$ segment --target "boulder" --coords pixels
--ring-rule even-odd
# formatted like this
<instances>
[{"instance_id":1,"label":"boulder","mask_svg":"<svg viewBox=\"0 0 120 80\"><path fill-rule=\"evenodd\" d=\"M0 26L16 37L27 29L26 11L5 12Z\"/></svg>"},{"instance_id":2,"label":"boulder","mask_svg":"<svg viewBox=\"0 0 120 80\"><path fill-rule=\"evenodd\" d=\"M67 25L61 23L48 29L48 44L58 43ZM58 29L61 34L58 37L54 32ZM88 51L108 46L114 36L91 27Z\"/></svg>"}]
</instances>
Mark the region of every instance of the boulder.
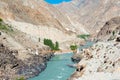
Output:
<instances>
[{"instance_id":1,"label":"boulder","mask_svg":"<svg viewBox=\"0 0 120 80\"><path fill-rule=\"evenodd\" d=\"M119 42L120 42L120 37L117 37L116 41Z\"/></svg>"},{"instance_id":2,"label":"boulder","mask_svg":"<svg viewBox=\"0 0 120 80\"><path fill-rule=\"evenodd\" d=\"M80 62L83 57L80 53L75 53L71 58L72 61L76 63Z\"/></svg>"}]
</instances>

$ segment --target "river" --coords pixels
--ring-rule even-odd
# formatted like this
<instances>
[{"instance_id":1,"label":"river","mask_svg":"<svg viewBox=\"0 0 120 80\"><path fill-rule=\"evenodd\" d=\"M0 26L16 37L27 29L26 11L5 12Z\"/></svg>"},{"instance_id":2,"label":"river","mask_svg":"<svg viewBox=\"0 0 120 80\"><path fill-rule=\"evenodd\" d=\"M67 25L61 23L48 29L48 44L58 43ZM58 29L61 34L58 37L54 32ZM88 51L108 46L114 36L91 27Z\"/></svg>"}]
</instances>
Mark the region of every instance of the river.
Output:
<instances>
[{"instance_id":1,"label":"river","mask_svg":"<svg viewBox=\"0 0 120 80\"><path fill-rule=\"evenodd\" d=\"M70 64L74 64L71 60L71 55L72 57L73 53L69 53L65 54L55 55L53 58L52 57L50 61L48 61L47 66L48 67L44 70L46 71L44 71L37 76L29 79L30 80L67 80L70 76L75 70L75 68L71 68L66 65ZM80 50L86 48L87 48L94 44L93 42L86 42L86 45L82 46L79 48Z\"/></svg>"},{"instance_id":2,"label":"river","mask_svg":"<svg viewBox=\"0 0 120 80\"><path fill-rule=\"evenodd\" d=\"M74 64L71 60L72 53L66 53L68 54L64 54L56 55L52 58L51 59L47 64L47 68L44 70L46 71L44 71L37 76L33 78L28 79L30 80L67 80L67 78L69 78L71 74L75 71L75 68L71 68L66 65L70 64Z\"/></svg>"}]
</instances>

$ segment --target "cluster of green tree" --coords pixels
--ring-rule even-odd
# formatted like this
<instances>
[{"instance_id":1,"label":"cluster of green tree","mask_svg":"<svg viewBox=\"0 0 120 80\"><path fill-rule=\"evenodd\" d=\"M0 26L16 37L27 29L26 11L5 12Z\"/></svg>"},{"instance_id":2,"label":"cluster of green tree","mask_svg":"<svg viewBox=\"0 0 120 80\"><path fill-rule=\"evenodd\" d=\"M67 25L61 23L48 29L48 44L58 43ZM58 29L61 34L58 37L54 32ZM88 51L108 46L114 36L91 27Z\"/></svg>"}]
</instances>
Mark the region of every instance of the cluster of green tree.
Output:
<instances>
[{"instance_id":1,"label":"cluster of green tree","mask_svg":"<svg viewBox=\"0 0 120 80\"><path fill-rule=\"evenodd\" d=\"M72 50L76 50L78 48L76 44L72 45L70 45L70 49Z\"/></svg>"},{"instance_id":2,"label":"cluster of green tree","mask_svg":"<svg viewBox=\"0 0 120 80\"><path fill-rule=\"evenodd\" d=\"M88 34L80 34L82 35L77 35L77 37L85 40L89 38L91 36Z\"/></svg>"},{"instance_id":3,"label":"cluster of green tree","mask_svg":"<svg viewBox=\"0 0 120 80\"><path fill-rule=\"evenodd\" d=\"M51 49L52 50L56 50L54 51L59 50L61 50L59 48L59 44L56 40L55 44L53 43L51 39L44 39L44 45L46 45L50 47Z\"/></svg>"}]
</instances>

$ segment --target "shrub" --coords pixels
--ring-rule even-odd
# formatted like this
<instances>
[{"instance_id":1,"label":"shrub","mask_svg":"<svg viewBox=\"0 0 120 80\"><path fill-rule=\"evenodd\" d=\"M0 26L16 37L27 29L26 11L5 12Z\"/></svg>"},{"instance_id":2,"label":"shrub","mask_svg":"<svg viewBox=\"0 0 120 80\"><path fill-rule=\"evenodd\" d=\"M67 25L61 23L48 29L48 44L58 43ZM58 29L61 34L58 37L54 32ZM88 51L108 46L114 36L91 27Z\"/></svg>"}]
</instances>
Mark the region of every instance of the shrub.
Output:
<instances>
[{"instance_id":1,"label":"shrub","mask_svg":"<svg viewBox=\"0 0 120 80\"><path fill-rule=\"evenodd\" d=\"M0 17L0 22L4 22L3 21Z\"/></svg>"},{"instance_id":2,"label":"shrub","mask_svg":"<svg viewBox=\"0 0 120 80\"><path fill-rule=\"evenodd\" d=\"M76 50L77 49L77 45L70 45L70 49L72 50Z\"/></svg>"},{"instance_id":3,"label":"shrub","mask_svg":"<svg viewBox=\"0 0 120 80\"><path fill-rule=\"evenodd\" d=\"M6 25L0 24L0 30L2 30L7 32L10 31L8 32L13 32L13 30L10 26Z\"/></svg>"},{"instance_id":4,"label":"shrub","mask_svg":"<svg viewBox=\"0 0 120 80\"><path fill-rule=\"evenodd\" d=\"M46 45L50 47L52 51L53 50L59 50L59 43L57 41L55 44L51 41L53 40L48 39L44 39L44 45Z\"/></svg>"},{"instance_id":5,"label":"shrub","mask_svg":"<svg viewBox=\"0 0 120 80\"><path fill-rule=\"evenodd\" d=\"M24 77L20 77L22 78L18 78L15 80L25 80Z\"/></svg>"},{"instance_id":6,"label":"shrub","mask_svg":"<svg viewBox=\"0 0 120 80\"><path fill-rule=\"evenodd\" d=\"M77 37L85 40L89 37L91 36L88 34L80 34L82 35L77 35Z\"/></svg>"},{"instance_id":7,"label":"shrub","mask_svg":"<svg viewBox=\"0 0 120 80\"><path fill-rule=\"evenodd\" d=\"M12 27L7 24L6 25L0 17L0 30L2 30L6 32L13 32L13 31Z\"/></svg>"},{"instance_id":8,"label":"shrub","mask_svg":"<svg viewBox=\"0 0 120 80\"><path fill-rule=\"evenodd\" d=\"M112 33L113 37L115 35L115 31L113 31Z\"/></svg>"}]
</instances>

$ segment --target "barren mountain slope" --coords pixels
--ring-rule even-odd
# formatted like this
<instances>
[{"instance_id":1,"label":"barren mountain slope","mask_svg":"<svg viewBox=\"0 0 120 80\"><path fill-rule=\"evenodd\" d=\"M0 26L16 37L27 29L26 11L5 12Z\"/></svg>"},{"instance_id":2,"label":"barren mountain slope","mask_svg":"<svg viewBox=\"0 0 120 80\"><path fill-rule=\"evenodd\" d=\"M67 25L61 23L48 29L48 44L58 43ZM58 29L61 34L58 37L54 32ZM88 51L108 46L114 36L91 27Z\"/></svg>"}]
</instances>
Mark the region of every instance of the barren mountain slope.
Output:
<instances>
[{"instance_id":1,"label":"barren mountain slope","mask_svg":"<svg viewBox=\"0 0 120 80\"><path fill-rule=\"evenodd\" d=\"M46 63L43 62L50 59L51 55L51 54L47 55L47 54L42 55L42 51L46 51L50 49L49 48L43 45L43 40L44 38L48 38L52 39L53 42L58 41L63 49L67 46L68 47L73 43L81 43L82 40L76 37L79 34L89 34L93 37L94 36L100 31L103 26L104 23L114 17L119 16L120 16L120 0L72 0L71 2L59 4L57 5L52 5L48 4L42 0L0 0L0 20L2 17L3 21L2 25L3 24L9 28L6 30L0 30L0 42L3 46L0 46L2 52L0 53L1 55L0 57L4 56L5 59L3 59L8 61L5 65L6 66L12 65L13 64L9 60L11 56L15 57L15 61L20 62L17 60L21 60L26 65L17 64L21 66L18 69L18 73L19 71L21 72L17 75L22 75L26 77L26 78L31 77L39 73L46 68ZM7 71L7 67L4 69L5 73L2 77L4 77L0 79L4 79L9 78L13 80L12 78L14 77L15 79L15 76L11 76L11 74L15 74L13 69L10 74L5 71L6 69ZM99 44L99 43L94 45L100 45L100 46L105 43L104 42ZM40 70L36 69L37 66L40 66ZM115 47L119 52L120 48ZM110 44L114 49L114 44ZM91 50L92 52L96 51L96 47L95 50ZM105 45L105 48L108 44L109 45L109 43ZM118 42L114 42L116 46L116 44ZM2 60L0 62L5 63ZM31 69L34 69L32 73ZM6 51L9 51L8 54ZM5 49L5 53L3 50ZM93 57L97 57L95 56L97 55L93 56ZM11 31L7 30L10 29ZM105 49L102 50L106 50L106 47ZM93 58L90 60L95 59ZM40 65L43 63L45 64ZM44 52L47 53L49 52ZM99 58L99 53L98 56ZM38 56L33 56L36 55ZM40 61L44 60L41 62ZM11 70L11 66L10 69Z\"/></svg>"},{"instance_id":2,"label":"barren mountain slope","mask_svg":"<svg viewBox=\"0 0 120 80\"><path fill-rule=\"evenodd\" d=\"M74 0L69 3L64 3L59 5L55 5L57 8L58 9L63 13L68 16L71 21L77 28L81 26L77 25L76 24L82 23L80 24L85 25L81 27L86 29L85 30L89 32L94 34L99 31L99 30L103 25L105 22L114 17L119 16L120 16L120 0Z\"/></svg>"},{"instance_id":3,"label":"barren mountain slope","mask_svg":"<svg viewBox=\"0 0 120 80\"><path fill-rule=\"evenodd\" d=\"M120 1L118 0L72 0L71 2L59 4L57 5L52 5L48 4L42 0L0 0L0 17L2 17L6 22L7 23L12 25L17 29L25 33L38 39L40 37L41 39L46 38L50 38L54 41L58 40L60 42L71 41L75 39L76 39L76 34L88 34L96 35L96 34L100 29L105 22L109 19L113 17L118 16L120 15Z\"/></svg>"},{"instance_id":4,"label":"barren mountain slope","mask_svg":"<svg viewBox=\"0 0 120 80\"><path fill-rule=\"evenodd\" d=\"M69 24L69 22L64 24L67 24L65 25L62 25L62 23L60 21L53 17L52 11L53 12L52 8L53 8L55 8L50 5L49 5L42 1L24 0L25 1L19 0L14 0L16 1L10 0L0 0L0 17L2 17L5 21L7 23L11 25L15 28L31 36L32 37L36 38L38 41L38 38L42 38L41 39L45 38L49 38L53 40L53 41L57 41L62 42L67 40L71 40L72 37L72 41L75 37L76 38L75 34L71 34L73 33L74 33L74 32L67 30L67 27L66 25ZM63 18L62 21L66 22L67 20L67 18L64 19L64 15L61 15L60 12L55 9L54 10L57 16L59 14L60 16L58 17Z\"/></svg>"}]
</instances>

